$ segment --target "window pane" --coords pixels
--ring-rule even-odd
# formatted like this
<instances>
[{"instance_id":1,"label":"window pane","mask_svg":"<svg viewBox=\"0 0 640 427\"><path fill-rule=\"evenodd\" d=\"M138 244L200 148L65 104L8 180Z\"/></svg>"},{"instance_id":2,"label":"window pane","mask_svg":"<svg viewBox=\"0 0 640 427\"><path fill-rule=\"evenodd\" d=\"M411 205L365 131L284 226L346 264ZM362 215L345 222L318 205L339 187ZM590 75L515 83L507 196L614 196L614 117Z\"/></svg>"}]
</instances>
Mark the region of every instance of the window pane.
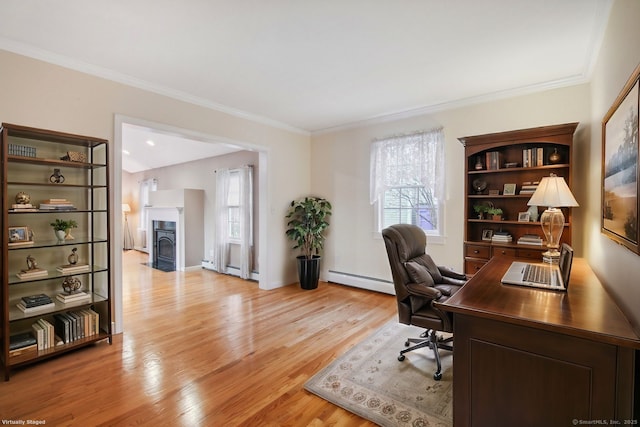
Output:
<instances>
[{"instance_id":1,"label":"window pane","mask_svg":"<svg viewBox=\"0 0 640 427\"><path fill-rule=\"evenodd\" d=\"M421 187L415 186L399 187L387 190L383 201L382 218L382 227L384 228L394 224L403 223L417 225L426 231L438 231L438 208L436 200L431 196L430 192Z\"/></svg>"}]
</instances>

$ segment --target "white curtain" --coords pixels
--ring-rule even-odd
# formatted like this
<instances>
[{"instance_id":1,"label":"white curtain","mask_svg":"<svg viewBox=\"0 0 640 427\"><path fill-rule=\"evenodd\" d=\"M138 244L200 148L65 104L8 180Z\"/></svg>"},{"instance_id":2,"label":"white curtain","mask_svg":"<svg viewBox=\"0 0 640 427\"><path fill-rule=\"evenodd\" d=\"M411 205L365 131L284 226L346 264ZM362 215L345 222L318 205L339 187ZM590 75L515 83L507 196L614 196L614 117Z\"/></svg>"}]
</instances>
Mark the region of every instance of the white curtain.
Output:
<instances>
[{"instance_id":1,"label":"white curtain","mask_svg":"<svg viewBox=\"0 0 640 427\"><path fill-rule=\"evenodd\" d=\"M148 230L147 229L147 225L148 213L145 207L149 206L149 193L157 190L157 179L151 178L139 182L139 198L138 205L140 208L138 230L142 248L146 247Z\"/></svg>"},{"instance_id":2,"label":"white curtain","mask_svg":"<svg viewBox=\"0 0 640 427\"><path fill-rule=\"evenodd\" d=\"M214 255L213 264L213 268L220 273L226 273L226 268L228 264L229 250L228 207L228 196L230 176L231 171L228 169L221 169L216 172L216 213Z\"/></svg>"},{"instance_id":3,"label":"white curtain","mask_svg":"<svg viewBox=\"0 0 640 427\"><path fill-rule=\"evenodd\" d=\"M381 198L386 190L391 186L414 185L419 181L425 188L431 189L435 198L441 200L443 199L444 183L438 176L443 176L444 160L444 133L442 127L430 131L392 137L373 141L371 146L370 173L370 203L374 204Z\"/></svg>"},{"instance_id":4,"label":"white curtain","mask_svg":"<svg viewBox=\"0 0 640 427\"><path fill-rule=\"evenodd\" d=\"M245 166L237 169L222 169L217 171L216 176L216 230L214 258L214 267L218 272L225 273L229 262L229 244L238 244L240 248L240 277L246 279L251 278L253 245L253 166ZM238 210L238 218L230 218L230 209ZM231 188L232 184L238 185L238 188Z\"/></svg>"},{"instance_id":5,"label":"white curtain","mask_svg":"<svg viewBox=\"0 0 640 427\"><path fill-rule=\"evenodd\" d=\"M244 279L250 278L252 267L253 239L253 193L252 189L253 177L253 169L250 165L239 169L240 179L240 252L241 259L240 262L240 277Z\"/></svg>"}]
</instances>

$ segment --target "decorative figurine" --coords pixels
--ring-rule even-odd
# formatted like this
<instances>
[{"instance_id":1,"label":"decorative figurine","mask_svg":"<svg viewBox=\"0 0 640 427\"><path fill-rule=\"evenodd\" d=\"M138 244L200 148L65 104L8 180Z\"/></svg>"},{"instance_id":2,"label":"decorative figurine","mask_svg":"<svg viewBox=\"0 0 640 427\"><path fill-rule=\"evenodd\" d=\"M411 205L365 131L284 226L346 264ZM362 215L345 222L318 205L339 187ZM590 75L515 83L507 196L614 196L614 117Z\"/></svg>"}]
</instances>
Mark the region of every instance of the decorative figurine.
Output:
<instances>
[{"instance_id":1,"label":"decorative figurine","mask_svg":"<svg viewBox=\"0 0 640 427\"><path fill-rule=\"evenodd\" d=\"M68 261L70 265L74 265L77 264L78 261L77 248L73 248L72 251L72 252L68 257Z\"/></svg>"},{"instance_id":2,"label":"decorative figurine","mask_svg":"<svg viewBox=\"0 0 640 427\"><path fill-rule=\"evenodd\" d=\"M35 258L30 255L28 255L26 259L27 267L27 268L29 271L34 270L38 270L38 266L36 261Z\"/></svg>"},{"instance_id":3,"label":"decorative figurine","mask_svg":"<svg viewBox=\"0 0 640 427\"><path fill-rule=\"evenodd\" d=\"M16 194L15 199L16 203L19 204L23 205L31 203L30 202L30 195L24 192L21 191Z\"/></svg>"},{"instance_id":4,"label":"decorative figurine","mask_svg":"<svg viewBox=\"0 0 640 427\"><path fill-rule=\"evenodd\" d=\"M65 179L65 177L61 174L60 169L56 168L54 168L54 172L50 177L50 182L53 183L64 183Z\"/></svg>"},{"instance_id":5,"label":"decorative figurine","mask_svg":"<svg viewBox=\"0 0 640 427\"><path fill-rule=\"evenodd\" d=\"M75 277L69 276L70 277L66 277L62 284L63 289L67 294L71 294L77 292L82 288L82 284L80 280L79 279Z\"/></svg>"}]
</instances>

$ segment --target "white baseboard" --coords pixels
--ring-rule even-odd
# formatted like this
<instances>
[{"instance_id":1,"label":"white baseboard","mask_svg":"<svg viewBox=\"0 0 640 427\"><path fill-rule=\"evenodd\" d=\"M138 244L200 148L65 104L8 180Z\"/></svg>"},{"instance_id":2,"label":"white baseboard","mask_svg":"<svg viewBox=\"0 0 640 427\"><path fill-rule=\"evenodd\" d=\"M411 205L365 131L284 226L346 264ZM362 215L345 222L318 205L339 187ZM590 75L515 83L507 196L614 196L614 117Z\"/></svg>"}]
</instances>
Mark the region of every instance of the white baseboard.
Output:
<instances>
[{"instance_id":1,"label":"white baseboard","mask_svg":"<svg viewBox=\"0 0 640 427\"><path fill-rule=\"evenodd\" d=\"M395 295L395 291L393 283L386 280L336 271L329 270L326 276L326 281L339 284L342 284L369 290Z\"/></svg>"},{"instance_id":2,"label":"white baseboard","mask_svg":"<svg viewBox=\"0 0 640 427\"><path fill-rule=\"evenodd\" d=\"M231 266L227 266L226 271L223 273L235 276L240 277L240 269L236 267ZM205 260L203 260L201 264L201 268L203 268L214 271L218 271L214 267L212 262ZM259 281L259 272L252 272L251 275L250 280Z\"/></svg>"}]
</instances>

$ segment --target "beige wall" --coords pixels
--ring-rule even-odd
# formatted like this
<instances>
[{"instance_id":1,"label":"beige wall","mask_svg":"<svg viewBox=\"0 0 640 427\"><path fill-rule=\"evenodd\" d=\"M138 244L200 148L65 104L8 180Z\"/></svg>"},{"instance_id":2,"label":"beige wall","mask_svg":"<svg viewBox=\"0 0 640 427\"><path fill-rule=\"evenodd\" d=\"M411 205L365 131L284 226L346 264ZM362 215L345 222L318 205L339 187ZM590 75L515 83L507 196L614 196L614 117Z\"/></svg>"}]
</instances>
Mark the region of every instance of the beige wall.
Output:
<instances>
[{"instance_id":1,"label":"beige wall","mask_svg":"<svg viewBox=\"0 0 640 427\"><path fill-rule=\"evenodd\" d=\"M445 244L428 243L428 250L439 263L462 271L463 257L464 150L457 137L570 122L580 122L574 141L574 156L589 147L588 133L590 116L589 86L585 84L523 96L394 121L368 125L359 128L312 136L312 191L331 200L335 208L325 253L323 271L330 270L391 281L391 275L382 239L374 231L374 213L369 201L369 149L371 141L375 138L443 126L446 140L446 205L444 218ZM586 192L584 170L575 167L573 180L577 200L582 200ZM580 233L574 233L574 245L578 254L582 252ZM575 227L582 228L580 209L574 211Z\"/></svg>"},{"instance_id":2,"label":"beige wall","mask_svg":"<svg viewBox=\"0 0 640 427\"><path fill-rule=\"evenodd\" d=\"M119 153L119 140L115 129L116 115L136 118L177 128L191 130L201 135L209 135L212 141L219 137L243 143L260 150L267 166L261 169L261 178L266 183L260 195L263 214L260 219L261 239L261 269L260 286L267 289L295 282L295 265L288 242L283 238L285 231L284 216L290 200L309 193L309 135L248 120L139 89L4 51L0 51L0 92L4 96L0 106L0 121L104 138L113 142L110 154L113 165L119 165L113 153ZM114 299L116 303L116 331L121 330L121 250L114 244ZM112 167L112 206L120 206L120 170ZM122 241L121 227L111 227L114 241ZM112 224L121 224L121 213L119 209L113 212Z\"/></svg>"},{"instance_id":3,"label":"beige wall","mask_svg":"<svg viewBox=\"0 0 640 427\"><path fill-rule=\"evenodd\" d=\"M158 190L163 190L187 188L195 188L204 190L204 246L200 260L211 259L210 255L214 248L215 225L214 218L216 194L216 188L215 171L222 168L235 168L245 165L253 165L254 177L254 194L259 194L260 190L258 179L260 173L258 153L250 151L240 151L230 154L207 158L172 166L163 167L132 174L123 172L123 201L129 200L133 211L129 221L137 246L141 244L136 231L139 226L139 218L140 207L137 202L139 198L139 182L145 179L156 178L158 182ZM254 264L253 271L259 271L259 201L257 197L254 203L254 249L253 254ZM235 252L231 251L230 264L234 266L239 266L240 262Z\"/></svg>"},{"instance_id":4,"label":"beige wall","mask_svg":"<svg viewBox=\"0 0 640 427\"><path fill-rule=\"evenodd\" d=\"M601 124L604 117L635 68L640 62L640 27L637 22L640 17L640 2L633 0L616 0L612 9L606 33L591 83L591 141L583 163L591 172L585 178L585 184L590 190L582 207L586 214L583 233L585 237L585 256L600 279L607 284L609 289L637 329L640 329L640 285L638 279L640 275L640 257L609 239L600 232L602 139Z\"/></svg>"}]
</instances>

